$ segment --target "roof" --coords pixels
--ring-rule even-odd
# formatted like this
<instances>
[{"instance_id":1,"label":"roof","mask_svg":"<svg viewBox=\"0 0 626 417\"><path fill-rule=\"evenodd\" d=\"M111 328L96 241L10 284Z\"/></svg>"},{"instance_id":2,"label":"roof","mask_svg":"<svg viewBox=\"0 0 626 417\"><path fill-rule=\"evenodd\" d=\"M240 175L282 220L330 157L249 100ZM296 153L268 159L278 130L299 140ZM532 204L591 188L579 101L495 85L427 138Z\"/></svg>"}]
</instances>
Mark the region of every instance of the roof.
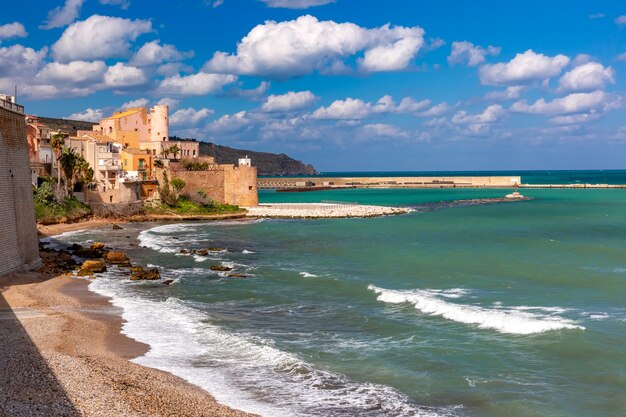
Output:
<instances>
[{"instance_id":1,"label":"roof","mask_svg":"<svg viewBox=\"0 0 626 417\"><path fill-rule=\"evenodd\" d=\"M122 150L122 152L124 152L135 155L147 155L145 156L151 155L146 151L148 150L143 150L135 148L127 148Z\"/></svg>"},{"instance_id":2,"label":"roof","mask_svg":"<svg viewBox=\"0 0 626 417\"><path fill-rule=\"evenodd\" d=\"M114 141L113 139L105 135L97 134L90 134L92 133L86 134L86 133L79 137L82 138L89 138L95 140L96 142L109 143L113 143Z\"/></svg>"},{"instance_id":3,"label":"roof","mask_svg":"<svg viewBox=\"0 0 626 417\"><path fill-rule=\"evenodd\" d=\"M118 119L137 113L141 111L146 108L132 108L124 111L118 112L109 117L105 118L106 119Z\"/></svg>"}]
</instances>

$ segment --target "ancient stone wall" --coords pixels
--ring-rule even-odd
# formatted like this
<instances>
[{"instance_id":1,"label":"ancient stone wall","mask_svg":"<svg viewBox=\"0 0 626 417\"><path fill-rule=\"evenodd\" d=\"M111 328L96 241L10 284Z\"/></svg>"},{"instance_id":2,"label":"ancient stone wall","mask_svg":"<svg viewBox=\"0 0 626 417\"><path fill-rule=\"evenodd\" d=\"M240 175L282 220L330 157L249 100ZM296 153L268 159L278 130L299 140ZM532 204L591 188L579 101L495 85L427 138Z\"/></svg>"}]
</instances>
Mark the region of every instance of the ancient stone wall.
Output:
<instances>
[{"instance_id":1,"label":"ancient stone wall","mask_svg":"<svg viewBox=\"0 0 626 417\"><path fill-rule=\"evenodd\" d=\"M243 207L258 206L257 179L257 171L256 167L236 167L232 165L217 165L213 168L206 171L201 171L171 170L171 178L179 178L185 181L185 187L182 191L182 194L195 195L201 190L211 199L219 203L237 205Z\"/></svg>"},{"instance_id":2,"label":"ancient stone wall","mask_svg":"<svg viewBox=\"0 0 626 417\"><path fill-rule=\"evenodd\" d=\"M0 105L0 275L12 272L28 270L39 266L41 262L39 256L30 167L28 153L24 114L6 109Z\"/></svg>"}]
</instances>

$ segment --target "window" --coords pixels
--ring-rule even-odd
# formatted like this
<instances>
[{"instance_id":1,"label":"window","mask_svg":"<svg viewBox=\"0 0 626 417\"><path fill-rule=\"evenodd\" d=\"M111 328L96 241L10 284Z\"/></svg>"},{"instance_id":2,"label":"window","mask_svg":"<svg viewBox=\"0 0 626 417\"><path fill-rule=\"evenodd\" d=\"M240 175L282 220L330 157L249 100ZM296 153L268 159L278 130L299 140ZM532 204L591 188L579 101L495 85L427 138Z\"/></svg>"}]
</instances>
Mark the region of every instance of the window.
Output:
<instances>
[{"instance_id":1,"label":"window","mask_svg":"<svg viewBox=\"0 0 626 417\"><path fill-rule=\"evenodd\" d=\"M193 153L194 158L196 155L196 151L194 148Z\"/></svg>"},{"instance_id":2,"label":"window","mask_svg":"<svg viewBox=\"0 0 626 417\"><path fill-rule=\"evenodd\" d=\"M112 134L113 132L113 128L111 127L109 127L109 133Z\"/></svg>"}]
</instances>

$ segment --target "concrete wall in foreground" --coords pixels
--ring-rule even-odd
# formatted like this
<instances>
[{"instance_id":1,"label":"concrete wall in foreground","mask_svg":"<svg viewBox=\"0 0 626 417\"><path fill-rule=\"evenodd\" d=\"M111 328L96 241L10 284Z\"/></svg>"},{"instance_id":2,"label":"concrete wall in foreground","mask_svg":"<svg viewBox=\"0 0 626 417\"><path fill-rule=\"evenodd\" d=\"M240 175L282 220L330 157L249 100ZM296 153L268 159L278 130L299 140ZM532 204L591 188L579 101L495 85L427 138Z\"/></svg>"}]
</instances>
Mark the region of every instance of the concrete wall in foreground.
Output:
<instances>
[{"instance_id":1,"label":"concrete wall in foreground","mask_svg":"<svg viewBox=\"0 0 626 417\"><path fill-rule=\"evenodd\" d=\"M39 256L30 167L28 153L24 114L6 109L0 105L0 275L12 272L29 270L38 267L41 262Z\"/></svg>"}]
</instances>

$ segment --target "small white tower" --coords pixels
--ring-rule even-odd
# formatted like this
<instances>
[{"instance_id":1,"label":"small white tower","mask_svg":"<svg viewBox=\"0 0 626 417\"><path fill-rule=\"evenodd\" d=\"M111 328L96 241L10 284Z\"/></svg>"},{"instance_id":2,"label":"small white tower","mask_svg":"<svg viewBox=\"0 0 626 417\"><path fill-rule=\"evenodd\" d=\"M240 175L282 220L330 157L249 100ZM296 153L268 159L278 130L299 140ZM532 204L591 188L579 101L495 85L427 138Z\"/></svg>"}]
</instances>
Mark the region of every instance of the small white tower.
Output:
<instances>
[{"instance_id":1,"label":"small white tower","mask_svg":"<svg viewBox=\"0 0 626 417\"><path fill-rule=\"evenodd\" d=\"M243 158L239 158L238 161L238 166L246 166L251 167L251 160L247 155Z\"/></svg>"}]
</instances>

